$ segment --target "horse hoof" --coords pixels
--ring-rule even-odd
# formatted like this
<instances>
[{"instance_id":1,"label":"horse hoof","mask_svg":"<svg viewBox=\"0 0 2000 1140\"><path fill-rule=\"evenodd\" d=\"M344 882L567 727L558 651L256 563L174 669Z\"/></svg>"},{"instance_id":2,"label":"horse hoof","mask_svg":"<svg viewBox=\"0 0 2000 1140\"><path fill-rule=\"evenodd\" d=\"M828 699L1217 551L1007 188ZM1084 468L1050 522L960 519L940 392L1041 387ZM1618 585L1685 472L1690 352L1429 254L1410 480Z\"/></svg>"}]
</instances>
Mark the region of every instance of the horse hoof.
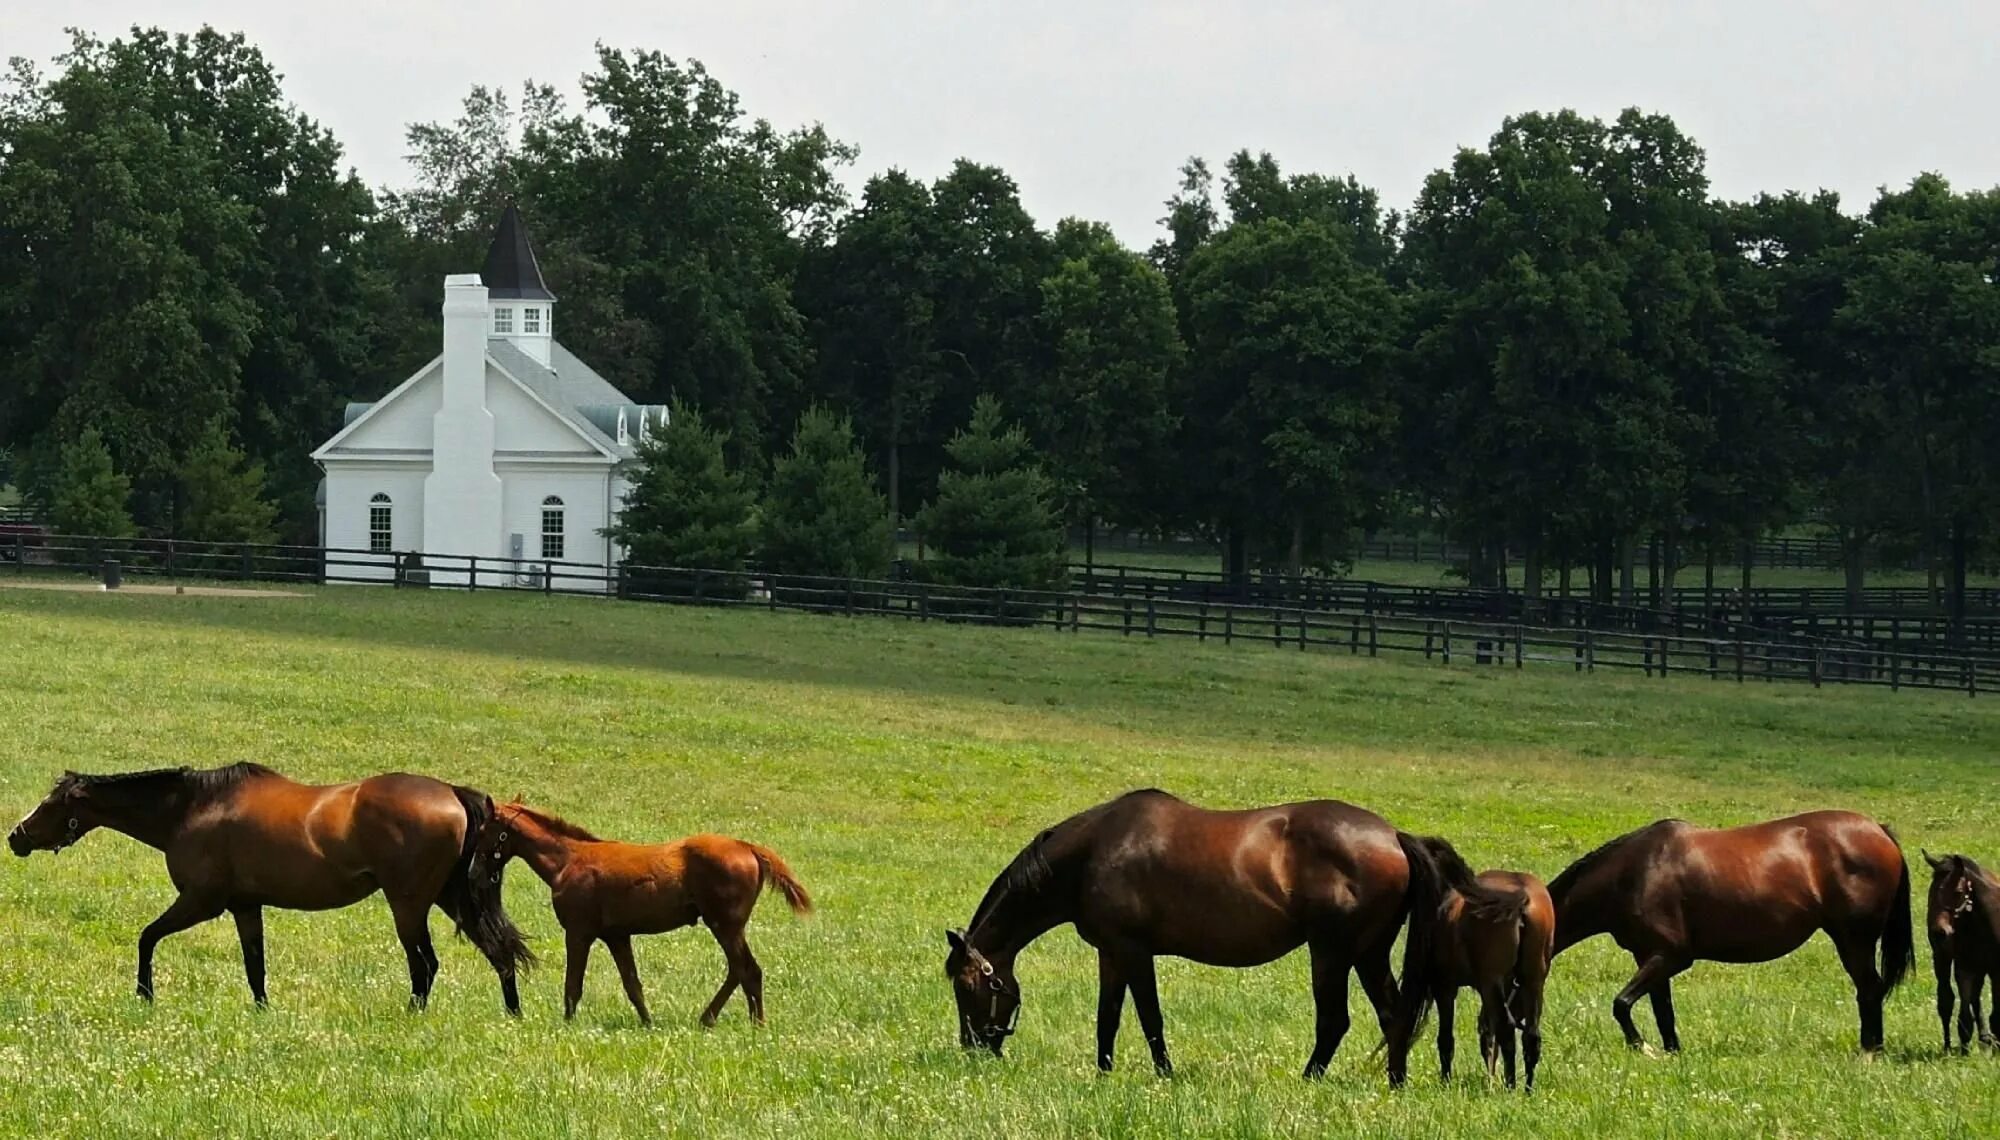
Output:
<instances>
[{"instance_id":1,"label":"horse hoof","mask_svg":"<svg viewBox=\"0 0 2000 1140\"><path fill-rule=\"evenodd\" d=\"M700 1025L704 1030L713 1029L716 1025L718 1021L717 1017L710 1015L703 1015L700 1020Z\"/></svg>"},{"instance_id":2,"label":"horse hoof","mask_svg":"<svg viewBox=\"0 0 2000 1140\"><path fill-rule=\"evenodd\" d=\"M1657 1059L1662 1055L1657 1051L1649 1043L1641 1042L1636 1045L1637 1051L1643 1056L1650 1059Z\"/></svg>"}]
</instances>

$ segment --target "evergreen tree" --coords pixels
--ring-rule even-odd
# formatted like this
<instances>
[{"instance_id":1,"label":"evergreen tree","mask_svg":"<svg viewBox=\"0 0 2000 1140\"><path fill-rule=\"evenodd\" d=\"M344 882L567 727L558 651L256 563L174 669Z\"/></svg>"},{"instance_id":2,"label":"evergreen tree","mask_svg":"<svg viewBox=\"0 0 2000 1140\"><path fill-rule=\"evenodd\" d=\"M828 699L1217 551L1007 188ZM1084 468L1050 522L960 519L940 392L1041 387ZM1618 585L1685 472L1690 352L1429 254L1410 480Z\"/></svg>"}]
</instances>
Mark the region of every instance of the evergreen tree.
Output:
<instances>
[{"instance_id":1,"label":"evergreen tree","mask_svg":"<svg viewBox=\"0 0 2000 1140\"><path fill-rule=\"evenodd\" d=\"M265 499L265 471L261 463L247 462L243 453L232 446L219 428L210 434L185 461L180 474L184 506L175 529L176 537L205 542L269 544L275 541L276 507Z\"/></svg>"},{"instance_id":2,"label":"evergreen tree","mask_svg":"<svg viewBox=\"0 0 2000 1140\"><path fill-rule=\"evenodd\" d=\"M605 532L627 549L627 561L636 565L701 569L740 570L756 546L757 531L754 495L743 476L729 468L724 457L724 436L704 425L692 407L677 401L669 407L668 421L639 446L638 455L643 465L625 499L616 524Z\"/></svg>"},{"instance_id":3,"label":"evergreen tree","mask_svg":"<svg viewBox=\"0 0 2000 1140\"><path fill-rule=\"evenodd\" d=\"M800 417L790 454L776 461L763 506L762 529L766 565L777 573L877 579L887 572L890 529L886 500L871 481L849 420L816 407Z\"/></svg>"},{"instance_id":4,"label":"evergreen tree","mask_svg":"<svg viewBox=\"0 0 2000 1140\"><path fill-rule=\"evenodd\" d=\"M917 516L918 528L936 553L923 566L932 579L945 584L1035 590L1058 590L1065 584L1065 537L1056 503L1055 488L1040 467L1023 430L1004 421L998 400L987 394L976 401L968 427L953 438L946 449L953 466L941 475L936 499Z\"/></svg>"},{"instance_id":5,"label":"evergreen tree","mask_svg":"<svg viewBox=\"0 0 2000 1140\"><path fill-rule=\"evenodd\" d=\"M115 470L110 452L98 430L86 429L76 441L62 448L53 494L52 521L58 533L110 537L127 537L135 532L128 505L131 493L130 479Z\"/></svg>"}]
</instances>

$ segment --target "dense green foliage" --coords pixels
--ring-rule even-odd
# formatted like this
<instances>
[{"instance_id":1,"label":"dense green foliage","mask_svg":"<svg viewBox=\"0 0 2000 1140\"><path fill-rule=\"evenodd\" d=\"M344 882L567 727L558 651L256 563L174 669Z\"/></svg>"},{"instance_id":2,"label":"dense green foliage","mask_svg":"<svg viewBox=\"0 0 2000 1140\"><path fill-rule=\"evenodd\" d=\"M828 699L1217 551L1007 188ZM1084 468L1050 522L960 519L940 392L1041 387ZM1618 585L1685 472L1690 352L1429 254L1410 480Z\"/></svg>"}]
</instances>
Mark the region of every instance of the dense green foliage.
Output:
<instances>
[{"instance_id":1,"label":"dense green foliage","mask_svg":"<svg viewBox=\"0 0 2000 1140\"><path fill-rule=\"evenodd\" d=\"M1372 1015L1351 986L1353 1029L1321 1084L1297 1078L1314 1026L1305 953L1250 971L1160 961L1165 1028L1180 1070L1158 1080L1129 1012L1112 1075L1093 1069L1096 956L1069 928L1049 932L1019 959L1026 1006L1004 1061L958 1050L941 931L965 923L992 879L1039 829L1121 791L1154 783L1199 803L1235 807L1330 795L1375 808L1406 829L1449 836L1474 864L1553 874L1604 839L1666 814L1730 824L1823 805L1856 808L1889 821L1908 847L1992 857L2000 795L1990 743L2000 732L2000 705L1958 696L1572 674L1565 666L1482 672L1279 650L502 595L330 587L277 598L127 597L0 589L0 792L15 819L67 768L97 772L253 758L314 782L389 770L421 771L542 805L607 836L652 842L712 829L773 846L816 894L820 914L800 923L767 896L748 931L765 973L770 1026L753 1031L736 1000L713 1031L695 1023L723 971L719 950L700 927L634 941L657 1025L639 1029L605 954L594 956L578 1020L561 1021L561 933L541 883L515 865L506 902L546 965L523 982L524 1021L506 1019L486 964L433 916L442 974L428 1013L406 1013L407 973L380 896L328 913L266 912L271 1009L252 1008L227 918L173 936L159 946L157 1005L131 996L136 935L175 895L158 852L98 832L60 856L6 857L0 903L0 1134L521 1137L558 1135L727 1137L980 1136L1948 1137L1988 1131L1996 1059L1940 1056L1926 961L1887 1005L1888 1056L1861 1062L1849 984L1824 936L1776 964L1698 966L1674 981L1685 1054L1653 1059L1624 1049L1610 1009L1632 959L1602 938L1563 953L1551 977L1542 1080L1531 1098L1487 1085L1462 997L1458 1080L1440 1088L1428 1038L1403 1093L1384 1088Z\"/></svg>"},{"instance_id":2,"label":"dense green foliage","mask_svg":"<svg viewBox=\"0 0 2000 1140\"><path fill-rule=\"evenodd\" d=\"M262 465L248 460L217 432L199 444L180 470L183 502L176 529L177 536L203 542L272 543L275 539L276 507L264 498L265 474Z\"/></svg>"},{"instance_id":3,"label":"dense green foliage","mask_svg":"<svg viewBox=\"0 0 2000 1140\"><path fill-rule=\"evenodd\" d=\"M1006 422L997 399L982 395L974 405L969 424L946 447L952 466L941 475L936 498L916 519L917 529L935 549L925 568L931 579L952 585L1033 590L1059 589L1065 578L1066 548L1053 486L1041 468L1023 429Z\"/></svg>"},{"instance_id":4,"label":"dense green foliage","mask_svg":"<svg viewBox=\"0 0 2000 1140\"><path fill-rule=\"evenodd\" d=\"M671 403L667 421L637 447L640 463L615 524L606 532L626 549L631 561L650 566L732 570L741 568L757 546L756 498L744 475L727 463L722 434L702 422L685 404Z\"/></svg>"},{"instance_id":5,"label":"dense green foliage","mask_svg":"<svg viewBox=\"0 0 2000 1140\"><path fill-rule=\"evenodd\" d=\"M74 443L63 446L55 475L49 517L57 532L70 535L124 537L134 532L129 506L132 482L114 468L112 456L98 431L88 427Z\"/></svg>"},{"instance_id":6,"label":"dense green foliage","mask_svg":"<svg viewBox=\"0 0 2000 1140\"><path fill-rule=\"evenodd\" d=\"M987 395L1003 400L1040 454L1068 525L1203 534L1224 546L1230 567L1339 567L1362 529L1412 523L1473 547L1468 578L1537 588L1580 570L1600 598L1629 582L1639 550L1653 544L1668 576L1783 528L1812 524L1841 538L1853 589L1878 551L1921 556L1944 588L2000 555L2000 312L2000 197L1923 174L1854 215L1829 193L1716 201L1701 148L1665 115L1628 111L1608 123L1565 110L1510 116L1485 144L1452 154L1403 214L1352 175L1288 172L1268 153L1188 161L1147 256L1084 218L1038 224L1006 170L964 158L936 177L880 171L849 202L843 174L858 152L817 125L787 129L756 118L699 62L602 46L572 108L547 84L471 91L455 119L410 126L411 184L375 193L342 169L338 143L286 100L272 65L240 37L139 30L109 43L82 34L45 76L22 64L0 90L0 446L14 449L29 500L46 507L61 448L93 425L133 484L133 515L147 530L187 532L179 470L218 431L265 468L282 535L312 533L310 447L337 427L342 400L375 398L436 351L437 278L477 263L501 208L520 204L555 292L562 340L639 401L681 400L721 434L731 467L761 481L811 406L849 418L898 526L939 496L949 441Z\"/></svg>"},{"instance_id":7,"label":"dense green foliage","mask_svg":"<svg viewBox=\"0 0 2000 1140\"><path fill-rule=\"evenodd\" d=\"M789 453L775 461L760 511L762 564L777 573L879 579L886 574L890 560L892 532L886 502L873 483L848 420L816 407L801 417Z\"/></svg>"}]
</instances>

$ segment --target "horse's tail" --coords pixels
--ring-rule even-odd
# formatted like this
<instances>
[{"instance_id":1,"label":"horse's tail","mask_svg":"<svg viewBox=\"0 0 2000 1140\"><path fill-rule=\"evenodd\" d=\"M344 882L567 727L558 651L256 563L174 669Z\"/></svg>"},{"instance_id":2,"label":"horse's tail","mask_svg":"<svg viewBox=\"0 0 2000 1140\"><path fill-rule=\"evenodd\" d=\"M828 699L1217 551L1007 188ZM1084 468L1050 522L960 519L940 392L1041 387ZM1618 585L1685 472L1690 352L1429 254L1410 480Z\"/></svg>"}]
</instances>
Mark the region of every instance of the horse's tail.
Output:
<instances>
[{"instance_id":1,"label":"horse's tail","mask_svg":"<svg viewBox=\"0 0 2000 1140\"><path fill-rule=\"evenodd\" d=\"M537 959L503 908L501 866L484 875L474 873L472 863L479 835L495 813L491 797L474 789L452 786L468 818L461 852L437 903L453 919L458 934L472 942L504 978L516 971L531 968Z\"/></svg>"},{"instance_id":2,"label":"horse's tail","mask_svg":"<svg viewBox=\"0 0 2000 1140\"><path fill-rule=\"evenodd\" d=\"M1903 981L1914 965L1911 894L1912 888L1909 867L1894 833L1884 825L1883 830L1898 848L1899 878L1891 913L1887 918L1881 942L1882 972L1885 993L1892 991Z\"/></svg>"},{"instance_id":3,"label":"horse's tail","mask_svg":"<svg viewBox=\"0 0 2000 1140\"><path fill-rule=\"evenodd\" d=\"M755 844L745 843L760 864L763 886L777 890L783 895L791 910L797 915L806 916L813 912L813 903L808 892L781 857L768 848Z\"/></svg>"},{"instance_id":4,"label":"horse's tail","mask_svg":"<svg viewBox=\"0 0 2000 1140\"><path fill-rule=\"evenodd\" d=\"M1496 923L1519 922L1527 904L1526 892L1502 891L1483 885L1448 841L1433 837L1419 837L1400 832L1396 836L1409 864L1408 921L1403 974L1399 984L1398 1017L1414 1042L1430 1013L1437 942L1443 922L1442 910L1448 892L1457 891L1464 899L1466 915L1481 921Z\"/></svg>"}]
</instances>

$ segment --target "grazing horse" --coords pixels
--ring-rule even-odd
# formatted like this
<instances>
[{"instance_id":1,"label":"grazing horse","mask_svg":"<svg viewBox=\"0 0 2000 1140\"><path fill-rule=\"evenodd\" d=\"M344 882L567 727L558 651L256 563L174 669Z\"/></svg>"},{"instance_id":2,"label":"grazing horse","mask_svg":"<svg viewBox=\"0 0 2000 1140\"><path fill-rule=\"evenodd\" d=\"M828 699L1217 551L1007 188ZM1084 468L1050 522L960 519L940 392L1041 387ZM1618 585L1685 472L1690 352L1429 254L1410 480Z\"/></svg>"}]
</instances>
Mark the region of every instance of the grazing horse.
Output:
<instances>
[{"instance_id":1,"label":"grazing horse","mask_svg":"<svg viewBox=\"0 0 2000 1140\"><path fill-rule=\"evenodd\" d=\"M1980 1043L1991 1048L2000 1040L2000 883L1969 857L1956 853L1938 859L1923 853L1933 872L1928 901L1928 927L1937 984L1937 1007L1942 1025L1944 1050L1952 1048L1953 982L1955 973L1958 992L1957 1014L1961 1052L1968 1052L1976 1029ZM1995 987L1990 1023L1981 1024L1980 997L1988 978Z\"/></svg>"},{"instance_id":2,"label":"grazing horse","mask_svg":"<svg viewBox=\"0 0 2000 1140\"><path fill-rule=\"evenodd\" d=\"M1699 959L1748 964L1773 960L1799 948L1818 930L1827 932L1856 988L1862 1050L1879 1053L1883 1043L1883 1000L1913 964L1909 872L1896 838L1878 822L1850 811L1821 811L1730 829L1701 829L1679 820L1662 820L1609 842L1568 867L1549 887L1557 915L1556 954L1585 939L1608 933L1636 961L1637 973L1614 999L1613 1011L1630 1048L1645 1048L1630 1011L1641 995L1650 997L1662 1041L1669 1053L1680 1049L1669 981Z\"/></svg>"},{"instance_id":3,"label":"grazing horse","mask_svg":"<svg viewBox=\"0 0 2000 1140\"><path fill-rule=\"evenodd\" d=\"M516 974L533 957L503 909L498 879L475 882L468 873L472 839L494 808L486 794L417 775L389 774L329 787L299 784L262 765L243 763L212 770L181 768L99 776L65 773L42 803L15 827L8 839L14 854L63 850L97 827L110 828L163 852L179 897L140 934L136 990L142 999L153 999L153 954L161 939L229 912L236 922L249 986L258 1006L266 1005L262 908L321 910L347 907L381 890L390 905L411 975L412 1009L426 1005L440 966L427 928L429 910L438 906L481 951L499 974L506 1010L519 1013Z\"/></svg>"},{"instance_id":4,"label":"grazing horse","mask_svg":"<svg viewBox=\"0 0 2000 1140\"><path fill-rule=\"evenodd\" d=\"M753 1022L764 1023L762 972L744 933L761 891L767 886L781 892L795 914L811 914L812 900L783 860L767 848L725 836L704 834L654 846L605 841L572 823L517 803L498 806L475 843L474 875L488 867L495 883L507 859L520 856L551 889L553 908L566 936L565 1018L573 1018L580 1002L587 963L593 942L603 941L616 964L627 996L643 1024L651 1024L631 947L631 936L672 931L700 921L706 925L724 952L728 968L724 983L701 1017L703 1027L712 1027L731 994L740 984Z\"/></svg>"},{"instance_id":5,"label":"grazing horse","mask_svg":"<svg viewBox=\"0 0 2000 1140\"><path fill-rule=\"evenodd\" d=\"M1099 954L1097 1065L1110 1071L1124 1000L1129 991L1158 1073L1172 1073L1157 992L1154 958L1164 954L1216 966L1251 967L1277 960L1302 945L1309 947L1316 1017L1314 1046L1304 1070L1308 1078L1320 1077L1348 1029L1347 978L1356 970L1388 1041L1390 1080L1403 1082L1409 1044L1428 986L1430 942L1448 877L1428 846L1361 808L1329 800L1237 811L1202 810L1159 790L1144 789L1089 809L1037 835L992 883L965 930L947 932L946 972L955 989L961 1045L1000 1053L1018 1021L1022 993L1014 969L1017 956L1043 933L1067 923ZM1413 948L1400 998L1389 966L1392 945L1407 915ZM1449 882L1482 906L1495 898L1461 869Z\"/></svg>"},{"instance_id":6,"label":"grazing horse","mask_svg":"<svg viewBox=\"0 0 2000 1140\"><path fill-rule=\"evenodd\" d=\"M1495 1073L1497 1054L1504 1056L1506 1085L1515 1086L1517 1031L1524 1062L1526 1089L1533 1090L1541 1047L1541 1017L1555 934L1556 914L1547 889L1535 875L1491 869L1476 877L1479 883L1510 898L1509 906L1476 909L1456 890L1448 891L1442 907L1442 924L1435 943L1432 987L1439 1018L1438 1052L1442 1079L1450 1080L1455 1043L1454 1022L1457 990L1470 987L1480 995L1479 1035L1482 1057L1489 1076ZM1434 852L1441 865L1457 856L1448 851Z\"/></svg>"}]
</instances>

